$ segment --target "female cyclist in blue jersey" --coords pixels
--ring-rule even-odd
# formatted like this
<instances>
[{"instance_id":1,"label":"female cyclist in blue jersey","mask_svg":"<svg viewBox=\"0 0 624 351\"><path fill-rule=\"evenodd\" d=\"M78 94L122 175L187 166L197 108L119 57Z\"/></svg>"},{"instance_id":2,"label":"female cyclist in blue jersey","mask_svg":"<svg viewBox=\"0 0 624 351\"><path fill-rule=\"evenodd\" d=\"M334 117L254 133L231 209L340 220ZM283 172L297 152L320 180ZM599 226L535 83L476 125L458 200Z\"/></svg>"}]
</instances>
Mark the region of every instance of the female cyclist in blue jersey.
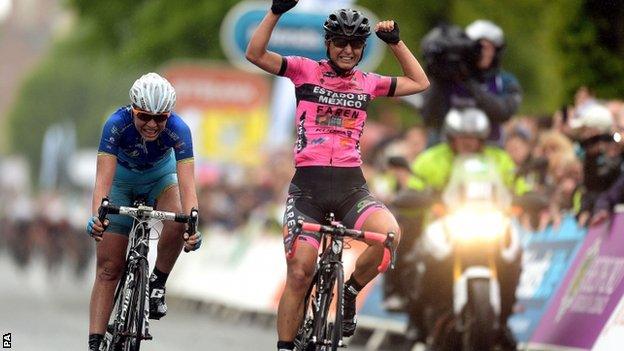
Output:
<instances>
[{"instance_id":1,"label":"female cyclist in blue jersey","mask_svg":"<svg viewBox=\"0 0 624 351\"><path fill-rule=\"evenodd\" d=\"M403 77L387 77L355 69L362 57L366 39L371 34L371 24L360 11L349 9L337 10L330 14L324 25L328 60L314 61L308 58L295 56L285 57L266 49L274 28L281 15L296 5L297 0L273 0L271 9L264 18L250 40L246 54L248 60L269 73L287 77L294 83L297 97L295 159L296 172L291 182L284 220L284 244L289 247L297 217L320 224L331 211L348 227L384 233L392 232L399 236L399 226L390 211L369 193L360 166L359 140L367 117L366 110L371 100L379 96L402 96L421 92L428 87L429 81L417 60L399 36L398 24L391 20L380 22L373 27L378 37L387 43L403 70ZM278 333L278 350L291 350L302 316L304 297L313 277L319 244L319 236L299 236L307 245L299 245L294 257L288 260L286 285L278 307L277 329ZM382 245L370 245L357 260L355 270L345 285L343 334L348 337L355 332L355 301L358 292L377 275L377 265L382 260L383 249Z\"/></svg>"},{"instance_id":2,"label":"female cyclist in blue jersey","mask_svg":"<svg viewBox=\"0 0 624 351\"><path fill-rule=\"evenodd\" d=\"M173 87L166 79L155 73L149 73L137 79L130 90L131 104L120 108L108 118L104 126L98 152L96 180L93 194L92 211L94 215L87 223L87 233L97 241L96 275L91 297L89 329L89 350L97 350L105 332L112 308L114 291L124 266L128 236L132 222L131 218L118 215L110 215L110 221L104 226L95 215L104 196L109 195L112 204L131 207L134 196L145 196L149 205L156 205L157 210L190 213L192 208L198 208L198 203L194 179L194 164L191 134L189 127L173 110L176 100L176 94ZM165 294L165 283L183 246L190 250L198 249L202 240L199 232L189 237L183 224L167 221L164 225L158 244L156 265L150 279L150 319L159 319L166 314Z\"/></svg>"}]
</instances>

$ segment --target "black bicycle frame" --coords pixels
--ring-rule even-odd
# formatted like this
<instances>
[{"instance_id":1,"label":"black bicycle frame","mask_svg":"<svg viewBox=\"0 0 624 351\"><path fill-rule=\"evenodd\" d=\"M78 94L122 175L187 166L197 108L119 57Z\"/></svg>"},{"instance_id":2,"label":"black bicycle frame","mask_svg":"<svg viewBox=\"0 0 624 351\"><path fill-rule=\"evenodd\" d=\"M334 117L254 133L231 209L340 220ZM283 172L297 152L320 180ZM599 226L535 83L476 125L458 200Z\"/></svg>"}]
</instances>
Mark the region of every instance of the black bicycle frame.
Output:
<instances>
[{"instance_id":1,"label":"black bicycle frame","mask_svg":"<svg viewBox=\"0 0 624 351\"><path fill-rule=\"evenodd\" d=\"M336 279L336 274L344 274L342 258L344 246L344 237L340 235L329 235L321 232L322 253L320 253L315 274L304 300L304 317L297 338L301 342L298 346L302 350L315 350L319 347L330 347L335 348L343 346L342 339L342 325L334 325L333 329L338 328L339 338L334 342L333 332L328 335L327 320L329 316L330 305L334 299L342 304L343 299L334 297L334 290ZM336 312L342 314L336 320L342 323L343 306L339 306ZM328 223L333 224L333 214L329 214ZM305 313L312 307L312 318ZM338 281L344 281L343 275ZM340 293L344 290L340 289L335 289Z\"/></svg>"},{"instance_id":2,"label":"black bicycle frame","mask_svg":"<svg viewBox=\"0 0 624 351\"><path fill-rule=\"evenodd\" d=\"M144 260L148 263L149 243L151 229L150 229L146 221L138 221L134 218L133 222L134 234L132 237L132 241L129 247L126 260L126 274L128 274L131 268L137 267L140 260ZM137 331L137 335L129 335L127 336L139 338L143 340L152 338L149 334L149 289L145 289L146 291L144 309L143 330ZM115 295L115 301L122 286L121 280L118 286L118 290ZM121 308L128 308L127 300ZM149 271L144 273L149 277ZM135 287L135 289L140 289L140 287Z\"/></svg>"},{"instance_id":3,"label":"black bicycle frame","mask_svg":"<svg viewBox=\"0 0 624 351\"><path fill-rule=\"evenodd\" d=\"M340 236L331 236L331 245L327 246L327 235L324 233L322 241L324 250L322 252L317 267L317 280L312 282L316 287L316 307L314 317L314 332L311 341L316 344L325 342L325 340L319 340L319 338L328 339L321 328L326 328L323 322L328 316L321 316L328 309L320 306L322 302L331 303L334 286L334 281L333 276L336 269L335 266L343 267L342 259L344 238ZM342 305L340 307L341 314L343 310ZM340 272L344 271L340 268Z\"/></svg>"},{"instance_id":4,"label":"black bicycle frame","mask_svg":"<svg viewBox=\"0 0 624 351\"><path fill-rule=\"evenodd\" d=\"M342 340L342 323L344 316L344 272L342 258L344 247L344 238L347 237L362 241L369 240L377 242L384 245L384 252L381 264L377 268L379 272L385 272L388 267L393 267L395 254L394 233L383 234L352 229L348 229L340 223L334 221L333 213L329 213L327 221L330 225L322 225L314 223L306 223L302 219L298 220L296 230L286 254L287 258L292 258L296 250L298 236L304 231L321 233L323 249L317 262L317 269L304 301L304 319L301 324L295 340L295 343L299 350L310 351L310 346L317 347L329 347L333 350L344 346ZM327 321L330 305L333 297L334 285L336 283L337 298L336 296L337 309L333 325ZM312 307L312 318L306 315ZM331 340L328 340L326 334L330 334ZM331 237L329 243L327 235ZM310 301L311 296L315 299ZM315 291L315 295L311 294Z\"/></svg>"}]
</instances>

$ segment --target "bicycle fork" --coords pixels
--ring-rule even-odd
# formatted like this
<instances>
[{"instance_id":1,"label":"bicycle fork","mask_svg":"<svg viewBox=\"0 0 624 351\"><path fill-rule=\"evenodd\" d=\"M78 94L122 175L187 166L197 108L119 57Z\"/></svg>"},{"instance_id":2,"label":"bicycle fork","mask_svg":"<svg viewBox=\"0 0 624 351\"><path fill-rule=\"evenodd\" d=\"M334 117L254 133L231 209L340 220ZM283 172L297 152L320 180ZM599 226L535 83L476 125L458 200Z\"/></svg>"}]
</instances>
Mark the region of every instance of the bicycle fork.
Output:
<instances>
[{"instance_id":1,"label":"bicycle fork","mask_svg":"<svg viewBox=\"0 0 624 351\"><path fill-rule=\"evenodd\" d=\"M338 299L334 296L335 280L333 274L337 271L333 266L341 264L334 260L330 260L331 263L326 264L319 268L319 272L316 295L313 301L314 315L314 331L311 340L312 344L328 347L334 346L337 347L344 347L343 339L337 340L337 345L333 345L334 341L332 335L332 329L339 328L339 326L331 326L328 331L326 322L329 317L330 308L329 304L340 301L340 306L337 306L336 312L343 316L344 314L344 303L342 298ZM342 272L342 269L337 270Z\"/></svg>"},{"instance_id":2,"label":"bicycle fork","mask_svg":"<svg viewBox=\"0 0 624 351\"><path fill-rule=\"evenodd\" d=\"M143 273L147 279L147 286L145 290L143 316L143 324L140 331L137 331L138 335L135 337L139 337L143 340L151 340L152 338L149 332L149 304L150 292L149 285L150 281L149 276L149 264L147 264L148 269ZM137 259L143 259L147 262L147 257L149 249L149 243L146 239L142 239L135 253L139 258ZM149 233L149 230L146 232ZM149 237L149 234L146 235Z\"/></svg>"}]
</instances>

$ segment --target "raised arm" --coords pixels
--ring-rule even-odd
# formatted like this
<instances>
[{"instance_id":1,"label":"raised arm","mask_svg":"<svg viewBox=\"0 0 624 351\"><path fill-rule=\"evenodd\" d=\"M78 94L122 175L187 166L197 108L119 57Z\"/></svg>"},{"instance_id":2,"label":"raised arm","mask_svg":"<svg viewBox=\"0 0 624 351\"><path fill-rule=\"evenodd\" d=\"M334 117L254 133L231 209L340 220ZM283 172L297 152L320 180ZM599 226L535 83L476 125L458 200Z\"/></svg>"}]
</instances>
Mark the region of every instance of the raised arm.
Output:
<instances>
[{"instance_id":1,"label":"raised arm","mask_svg":"<svg viewBox=\"0 0 624 351\"><path fill-rule=\"evenodd\" d=\"M280 70L282 63L282 56L276 53L267 50L268 44L274 29L281 15L296 5L297 0L273 0L273 5L253 34L247 47L246 53L246 57L249 61L265 71L272 74L277 74Z\"/></svg>"},{"instance_id":2,"label":"raised arm","mask_svg":"<svg viewBox=\"0 0 624 351\"><path fill-rule=\"evenodd\" d=\"M399 38L399 29L398 25L395 21L389 20L379 22L375 27L375 33L380 39L386 42L397 59L402 69L404 75L397 78L397 85L394 95L398 96L411 95L423 91L429 87L429 81L423 69L418 61L403 41Z\"/></svg>"}]
</instances>

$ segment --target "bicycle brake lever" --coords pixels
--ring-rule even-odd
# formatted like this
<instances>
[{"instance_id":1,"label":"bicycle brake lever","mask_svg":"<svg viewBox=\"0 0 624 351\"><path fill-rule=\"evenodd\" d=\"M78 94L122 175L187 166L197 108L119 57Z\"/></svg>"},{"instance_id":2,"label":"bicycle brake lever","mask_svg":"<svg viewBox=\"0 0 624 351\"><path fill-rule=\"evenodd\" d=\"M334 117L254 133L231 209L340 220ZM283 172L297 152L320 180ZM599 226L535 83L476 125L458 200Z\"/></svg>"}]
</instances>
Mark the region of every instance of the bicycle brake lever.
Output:
<instances>
[{"instance_id":1,"label":"bicycle brake lever","mask_svg":"<svg viewBox=\"0 0 624 351\"><path fill-rule=\"evenodd\" d=\"M291 259L294 256L296 248L296 242L298 238L298 237L302 230L303 220L299 219L301 220L298 220L294 229L294 234L292 239L288 246L287 250L286 251L286 255L287 259Z\"/></svg>"},{"instance_id":2,"label":"bicycle brake lever","mask_svg":"<svg viewBox=\"0 0 624 351\"><path fill-rule=\"evenodd\" d=\"M390 267L391 269L395 269L396 261L396 255L397 247L395 244L394 246L395 234L391 232L389 232L384 243L384 246L388 248L391 254L391 260Z\"/></svg>"},{"instance_id":3,"label":"bicycle brake lever","mask_svg":"<svg viewBox=\"0 0 624 351\"><path fill-rule=\"evenodd\" d=\"M194 235L195 234L197 230L198 216L198 211L196 208L192 208L189 221L189 233L190 235Z\"/></svg>"},{"instance_id":4,"label":"bicycle brake lever","mask_svg":"<svg viewBox=\"0 0 624 351\"><path fill-rule=\"evenodd\" d=\"M102 199L101 204L98 210L98 218L104 229L105 230L107 229L108 225L108 224L104 222L106 221L109 210L110 201L108 197L104 196Z\"/></svg>"},{"instance_id":5,"label":"bicycle brake lever","mask_svg":"<svg viewBox=\"0 0 624 351\"><path fill-rule=\"evenodd\" d=\"M198 212L199 211L195 208L191 208L191 213L189 217L188 225L189 227L187 232L189 235L189 237L193 235L197 232ZM188 253L190 250L185 247L184 246L184 251Z\"/></svg>"}]
</instances>

